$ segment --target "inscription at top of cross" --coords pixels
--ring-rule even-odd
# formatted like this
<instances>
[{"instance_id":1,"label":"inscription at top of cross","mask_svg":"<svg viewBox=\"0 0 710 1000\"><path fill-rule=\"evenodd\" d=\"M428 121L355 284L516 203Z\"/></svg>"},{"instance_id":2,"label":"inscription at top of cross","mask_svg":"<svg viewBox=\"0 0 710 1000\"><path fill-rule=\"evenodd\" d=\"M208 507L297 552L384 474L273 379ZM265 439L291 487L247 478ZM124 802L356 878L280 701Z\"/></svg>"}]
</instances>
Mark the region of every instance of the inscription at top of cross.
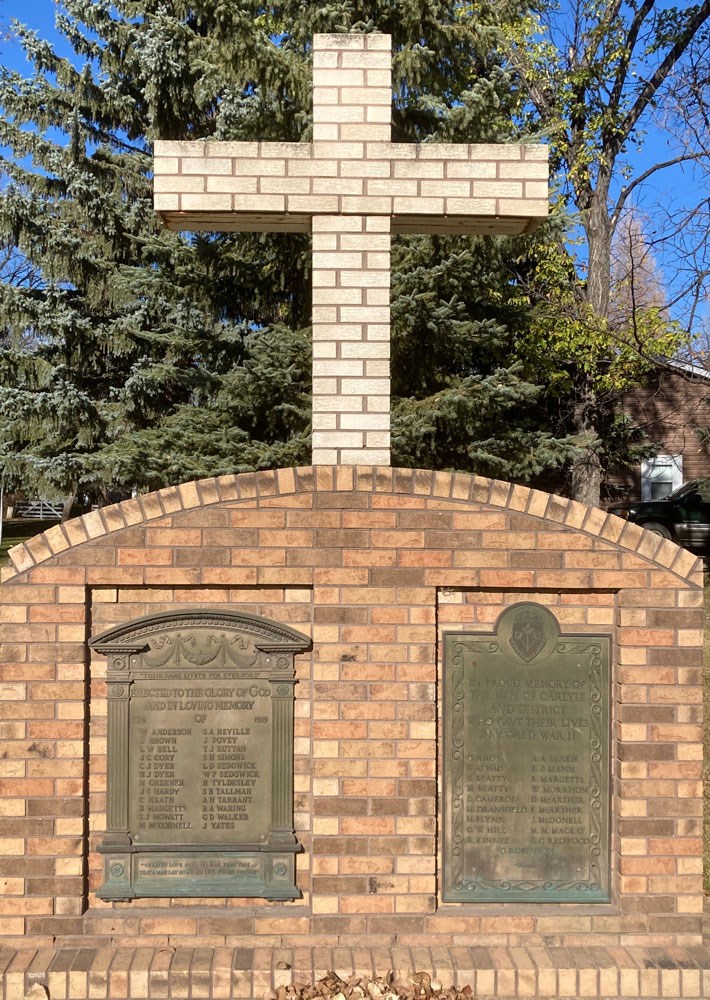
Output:
<instances>
[{"instance_id":1,"label":"inscription at top of cross","mask_svg":"<svg viewBox=\"0 0 710 1000\"><path fill-rule=\"evenodd\" d=\"M313 41L313 139L311 143L201 141L181 142L158 141L155 145L155 208L165 225L175 230L212 231L296 231L313 233L313 464L390 464L390 242L391 232L517 234L531 231L548 213L547 147L539 144L407 144L391 142L391 37L379 34L318 34Z\"/></svg>"}]
</instances>

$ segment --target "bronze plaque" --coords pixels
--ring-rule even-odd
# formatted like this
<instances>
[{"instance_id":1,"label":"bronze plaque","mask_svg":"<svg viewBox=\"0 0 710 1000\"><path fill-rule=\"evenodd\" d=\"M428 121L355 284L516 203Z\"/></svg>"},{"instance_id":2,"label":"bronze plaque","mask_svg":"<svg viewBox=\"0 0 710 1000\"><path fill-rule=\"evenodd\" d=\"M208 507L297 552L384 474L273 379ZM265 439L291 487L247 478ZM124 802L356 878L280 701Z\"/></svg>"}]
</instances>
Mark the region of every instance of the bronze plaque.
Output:
<instances>
[{"instance_id":1,"label":"bronze plaque","mask_svg":"<svg viewBox=\"0 0 710 1000\"><path fill-rule=\"evenodd\" d=\"M97 894L104 899L115 900L146 896L260 896L273 899L296 899L294 854L300 849L293 830L293 654L309 647L310 639L285 626L249 615L211 610L164 614L129 622L89 641L93 649L108 655L108 776L107 831L99 850L106 855L105 882Z\"/></svg>"},{"instance_id":2,"label":"bronze plaque","mask_svg":"<svg viewBox=\"0 0 710 1000\"><path fill-rule=\"evenodd\" d=\"M445 635L444 682L444 901L542 902L605 902L610 900L609 839L609 636L561 635L555 615L541 606L525 603L512 606L499 617L494 634L450 633Z\"/></svg>"}]
</instances>

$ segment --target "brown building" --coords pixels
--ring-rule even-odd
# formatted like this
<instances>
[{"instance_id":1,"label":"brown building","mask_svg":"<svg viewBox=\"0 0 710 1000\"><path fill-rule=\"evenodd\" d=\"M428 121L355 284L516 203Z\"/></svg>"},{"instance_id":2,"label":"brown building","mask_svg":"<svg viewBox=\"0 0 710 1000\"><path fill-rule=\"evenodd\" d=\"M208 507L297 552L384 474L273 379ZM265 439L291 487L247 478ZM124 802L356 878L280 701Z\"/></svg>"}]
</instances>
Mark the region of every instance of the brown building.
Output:
<instances>
[{"instance_id":1,"label":"brown building","mask_svg":"<svg viewBox=\"0 0 710 1000\"><path fill-rule=\"evenodd\" d=\"M623 409L657 446L657 453L627 472L608 477L611 490L630 500L656 499L667 495L683 483L693 479L710 476L710 443L702 443L698 430L710 426L710 371L696 365L675 361L648 379L645 385L628 392L623 399Z\"/></svg>"}]
</instances>

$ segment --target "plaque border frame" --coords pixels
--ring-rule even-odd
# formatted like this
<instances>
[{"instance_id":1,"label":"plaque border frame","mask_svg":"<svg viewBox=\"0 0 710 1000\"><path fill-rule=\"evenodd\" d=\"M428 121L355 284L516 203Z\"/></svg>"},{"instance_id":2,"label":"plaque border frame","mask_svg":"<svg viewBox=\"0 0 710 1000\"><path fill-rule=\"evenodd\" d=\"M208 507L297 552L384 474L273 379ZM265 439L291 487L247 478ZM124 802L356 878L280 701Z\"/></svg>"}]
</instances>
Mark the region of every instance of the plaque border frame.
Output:
<instances>
[{"instance_id":1,"label":"plaque border frame","mask_svg":"<svg viewBox=\"0 0 710 1000\"><path fill-rule=\"evenodd\" d=\"M295 834L293 822L293 760L295 656L312 648L311 638L282 623L249 613L215 608L198 608L156 613L127 621L89 638L88 647L108 658L106 681L108 706L106 831L97 849L104 857L104 884L96 891L99 898L109 901L162 897L266 898L272 900L294 900L302 895L295 883L295 854L304 850ZM270 684L272 710L270 719L272 756L271 819L265 842L228 844L135 844L129 824L130 690L135 674L161 668L143 662L143 654L149 651L149 637L178 629L221 629L248 635L256 652L255 663L244 674ZM178 858L218 855L255 864L259 877L244 884L237 879L227 880L196 878L170 885L138 877L138 857L150 854ZM236 678L240 677L240 666L231 664L221 669L233 670Z\"/></svg>"},{"instance_id":2,"label":"plaque border frame","mask_svg":"<svg viewBox=\"0 0 710 1000\"><path fill-rule=\"evenodd\" d=\"M441 861L442 883L441 898L443 903L562 903L607 904L611 903L611 732L612 682L611 659L612 633L562 633L557 618L549 607L525 600L508 606L498 615L493 632L441 631L443 697L442 702L442 820ZM500 652L501 624L526 608L542 613L555 628L554 652L571 654L583 652L577 645L599 644L598 665L591 667L599 671L598 696L591 699L590 712L598 722L598 745L593 745L594 737L590 731L590 748L593 753L593 775L598 781L597 795L592 799L599 804L591 815L598 834L594 849L600 860L596 885L560 880L553 882L502 879L494 881L464 877L463 872L463 847L461 847L461 871L453 871L453 850L446 849L453 840L453 826L461 807L450 781L457 753L463 762L463 718L456 720L454 716L463 714L463 697L459 700L459 713L451 693L455 682L449 660L449 647L455 643L465 642L476 651L491 654ZM550 641L542 658L549 656ZM461 731L452 732L456 723Z\"/></svg>"}]
</instances>

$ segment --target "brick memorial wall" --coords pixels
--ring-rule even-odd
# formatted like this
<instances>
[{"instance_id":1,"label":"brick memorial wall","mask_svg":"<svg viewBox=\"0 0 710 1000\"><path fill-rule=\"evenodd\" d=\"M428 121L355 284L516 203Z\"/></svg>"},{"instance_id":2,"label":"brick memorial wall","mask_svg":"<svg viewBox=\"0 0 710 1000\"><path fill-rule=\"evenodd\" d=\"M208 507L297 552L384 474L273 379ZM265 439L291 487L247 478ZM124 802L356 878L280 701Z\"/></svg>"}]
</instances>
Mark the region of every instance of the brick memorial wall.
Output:
<instances>
[{"instance_id":1,"label":"brick memorial wall","mask_svg":"<svg viewBox=\"0 0 710 1000\"><path fill-rule=\"evenodd\" d=\"M658 983L671 967L695 997L706 988L697 948L702 942L702 575L700 562L668 541L584 505L508 484L463 475L363 467L321 467L225 477L165 490L69 521L11 551L12 567L3 571L0 798L1 948L7 997L53 974L54 996L85 996L96 961L117 977L112 991L91 996L159 996L138 984L163 981L171 962L209 954L211 991L194 996L252 996L255 968L269 979L276 956L291 956L286 966L316 971L339 954L346 965L434 962L475 987L510 995L576 995L585 981L590 995L616 995L610 984ZM102 860L96 849L106 825L106 656L89 656L88 636L147 614L199 608L223 608L266 617L312 638L312 651L295 656L294 810L296 833L305 850L295 859L300 898L288 903L244 898L98 900ZM437 651L443 632L490 633L502 610L523 600L552 610L563 632L611 637L610 838L611 902L594 904L446 903L441 900L442 657ZM655 949L677 956L669 966L640 959ZM244 947L252 948L252 972L237 971ZM130 967L137 972L134 992L120 993ZM226 987L215 971L222 959L230 970ZM65 993L71 971L76 991Z\"/></svg>"}]
</instances>

